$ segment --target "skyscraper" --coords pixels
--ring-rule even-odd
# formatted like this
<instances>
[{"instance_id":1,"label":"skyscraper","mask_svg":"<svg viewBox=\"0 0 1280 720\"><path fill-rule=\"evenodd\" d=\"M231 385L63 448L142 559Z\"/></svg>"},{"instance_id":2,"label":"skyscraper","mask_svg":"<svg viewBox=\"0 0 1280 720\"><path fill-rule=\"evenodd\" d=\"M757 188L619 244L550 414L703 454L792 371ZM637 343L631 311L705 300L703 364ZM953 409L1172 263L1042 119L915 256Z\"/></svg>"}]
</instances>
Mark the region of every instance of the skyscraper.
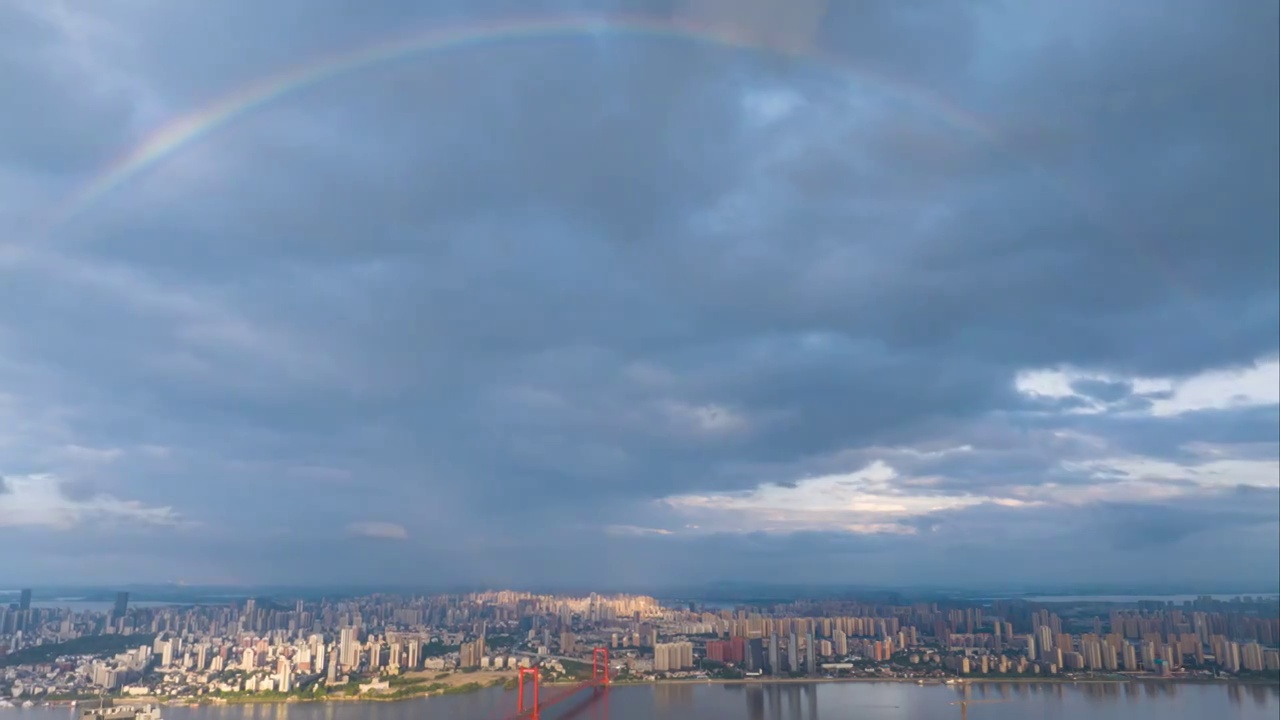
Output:
<instances>
[{"instance_id":1,"label":"skyscraper","mask_svg":"<svg viewBox=\"0 0 1280 720\"><path fill-rule=\"evenodd\" d=\"M334 646L330 652L326 672L326 682L331 685L336 681L337 675L337 670L340 663L339 650L339 646Z\"/></svg>"},{"instance_id":2,"label":"skyscraper","mask_svg":"<svg viewBox=\"0 0 1280 720\"><path fill-rule=\"evenodd\" d=\"M32 589L23 589L20 591L19 610L22 611L26 611L30 609L32 593Z\"/></svg>"},{"instance_id":3,"label":"skyscraper","mask_svg":"<svg viewBox=\"0 0 1280 720\"><path fill-rule=\"evenodd\" d=\"M756 672L763 671L765 664L765 656L763 642L762 638L751 638L747 644L747 650L745 660L747 669Z\"/></svg>"},{"instance_id":4,"label":"skyscraper","mask_svg":"<svg viewBox=\"0 0 1280 720\"><path fill-rule=\"evenodd\" d=\"M356 635L356 629L352 627L345 627L340 629L339 642L341 664L343 665L344 670L350 670L355 668L358 664L360 651Z\"/></svg>"},{"instance_id":5,"label":"skyscraper","mask_svg":"<svg viewBox=\"0 0 1280 720\"><path fill-rule=\"evenodd\" d=\"M118 619L126 616L130 593L123 591L117 593L116 599L113 612L113 618Z\"/></svg>"},{"instance_id":6,"label":"skyscraper","mask_svg":"<svg viewBox=\"0 0 1280 720\"><path fill-rule=\"evenodd\" d=\"M816 642L814 634L810 633L807 638L806 667L806 671L808 675L812 676L816 674Z\"/></svg>"}]
</instances>

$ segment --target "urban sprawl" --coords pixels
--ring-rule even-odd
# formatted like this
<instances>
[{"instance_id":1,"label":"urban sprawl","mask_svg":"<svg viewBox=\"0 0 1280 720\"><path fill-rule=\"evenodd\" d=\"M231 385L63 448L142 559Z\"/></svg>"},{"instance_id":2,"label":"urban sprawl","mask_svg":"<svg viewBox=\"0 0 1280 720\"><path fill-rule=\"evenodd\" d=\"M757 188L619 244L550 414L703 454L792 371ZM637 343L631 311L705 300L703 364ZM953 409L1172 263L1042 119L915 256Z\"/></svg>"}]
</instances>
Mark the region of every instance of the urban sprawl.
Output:
<instances>
[{"instance_id":1,"label":"urban sprawl","mask_svg":"<svg viewBox=\"0 0 1280 720\"><path fill-rule=\"evenodd\" d=\"M107 696L199 701L392 698L460 691L509 682L519 667L538 666L546 681L591 677L592 649L607 646L614 683L688 679L871 678L931 682L967 678L1274 678L1280 675L1280 611L1274 598L1199 599L1182 603L1146 601L1121 607L1086 603L1038 604L1024 601L888 604L831 600L716 608L631 595L566 597L506 591L455 595L314 600L251 599L220 606L130 607L126 592L105 612L31 606L31 591L22 591L18 602L0 608L0 706L65 702Z\"/></svg>"}]
</instances>

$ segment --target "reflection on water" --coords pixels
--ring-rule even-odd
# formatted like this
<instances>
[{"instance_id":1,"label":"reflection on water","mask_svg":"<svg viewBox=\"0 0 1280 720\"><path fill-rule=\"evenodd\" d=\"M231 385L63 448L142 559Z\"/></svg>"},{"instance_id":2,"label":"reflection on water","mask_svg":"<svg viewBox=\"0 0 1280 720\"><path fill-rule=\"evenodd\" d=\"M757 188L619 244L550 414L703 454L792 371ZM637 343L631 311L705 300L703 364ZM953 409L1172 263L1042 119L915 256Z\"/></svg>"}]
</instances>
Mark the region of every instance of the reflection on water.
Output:
<instances>
[{"instance_id":1,"label":"reflection on water","mask_svg":"<svg viewBox=\"0 0 1280 720\"><path fill-rule=\"evenodd\" d=\"M729 696L725 705L747 708L744 717L749 720L819 720L818 702L819 686L814 683L750 683L702 685L701 684L653 684L653 706L659 717L691 717L699 709L699 692Z\"/></svg>"},{"instance_id":2,"label":"reflection on water","mask_svg":"<svg viewBox=\"0 0 1280 720\"><path fill-rule=\"evenodd\" d=\"M1232 706L1242 705L1247 695L1252 704L1259 708L1269 707L1269 702L1274 702L1274 695L1279 692L1275 688L1262 685L1228 685L1228 698Z\"/></svg>"},{"instance_id":3,"label":"reflection on water","mask_svg":"<svg viewBox=\"0 0 1280 720\"><path fill-rule=\"evenodd\" d=\"M763 687L756 685L746 686L747 719L752 720L765 720L765 701Z\"/></svg>"},{"instance_id":4,"label":"reflection on water","mask_svg":"<svg viewBox=\"0 0 1280 720\"><path fill-rule=\"evenodd\" d=\"M722 685L726 694L741 696L740 702L745 704L746 709L745 716L748 720L769 720L773 718L785 718L797 720L819 720L819 692L817 684L807 683L771 683L767 684L750 683Z\"/></svg>"},{"instance_id":5,"label":"reflection on water","mask_svg":"<svg viewBox=\"0 0 1280 720\"><path fill-rule=\"evenodd\" d=\"M1112 703L1120 698L1121 690L1121 686L1114 683L1093 683L1080 686L1082 691L1086 699L1093 703Z\"/></svg>"},{"instance_id":6,"label":"reflection on water","mask_svg":"<svg viewBox=\"0 0 1280 720\"><path fill-rule=\"evenodd\" d=\"M815 683L673 684L618 686L597 694L588 691L542 715L542 720L648 720L654 718L725 720L950 720L959 716L953 703L963 698L986 702L969 710L972 720L1227 720L1274 720L1280 716L1280 686L1215 684L1179 684L1155 681L1124 683L1016 683L978 682L961 685L919 685L904 683ZM164 720L497 720L511 715L515 708L515 692L492 689L477 693L388 703L349 703L165 708ZM73 714L67 708L0 711L0 720L68 720Z\"/></svg>"},{"instance_id":7,"label":"reflection on water","mask_svg":"<svg viewBox=\"0 0 1280 720\"><path fill-rule=\"evenodd\" d=\"M692 703L693 695L693 685L681 683L679 684L659 684L654 686L654 703L656 708L661 711L683 707L687 707Z\"/></svg>"}]
</instances>

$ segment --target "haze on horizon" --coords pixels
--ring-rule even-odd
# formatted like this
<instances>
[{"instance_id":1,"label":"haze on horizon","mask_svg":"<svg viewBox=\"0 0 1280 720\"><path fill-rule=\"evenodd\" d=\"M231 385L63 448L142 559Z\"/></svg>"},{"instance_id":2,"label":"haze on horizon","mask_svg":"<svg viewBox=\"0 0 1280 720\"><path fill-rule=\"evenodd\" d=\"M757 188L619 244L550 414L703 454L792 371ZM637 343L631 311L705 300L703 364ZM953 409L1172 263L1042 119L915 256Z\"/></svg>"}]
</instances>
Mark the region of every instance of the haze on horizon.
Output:
<instances>
[{"instance_id":1,"label":"haze on horizon","mask_svg":"<svg viewBox=\"0 0 1280 720\"><path fill-rule=\"evenodd\" d=\"M453 0L359 4L329 0L204 3L9 1L0 10L0 403L0 586L149 582L307 584L662 585L719 581L888 584L1178 583L1280 588L1280 192L1277 1L1229 0L926 3L801 0ZM333 73L290 91L264 92L276 74L401 37L434 33L473 40Z\"/></svg>"}]
</instances>

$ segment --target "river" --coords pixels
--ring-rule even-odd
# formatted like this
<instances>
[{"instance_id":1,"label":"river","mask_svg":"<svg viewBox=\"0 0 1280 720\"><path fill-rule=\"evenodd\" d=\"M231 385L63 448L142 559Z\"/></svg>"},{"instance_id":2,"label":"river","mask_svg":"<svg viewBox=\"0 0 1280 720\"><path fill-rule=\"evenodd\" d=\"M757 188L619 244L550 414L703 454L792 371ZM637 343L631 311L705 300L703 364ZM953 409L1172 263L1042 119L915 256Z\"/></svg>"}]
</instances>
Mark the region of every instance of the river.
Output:
<instances>
[{"instance_id":1,"label":"river","mask_svg":"<svg viewBox=\"0 0 1280 720\"><path fill-rule=\"evenodd\" d=\"M635 720L661 718L685 720L948 720L960 717L959 708L949 704L961 698L960 687L898 683L820 683L664 684L653 686L617 686L596 697L589 690L565 704L543 714L541 720ZM1154 681L1129 683L973 683L969 692L972 699L988 701L969 705L969 720L1275 720L1280 714L1280 686L1232 684L1180 684ZM173 707L164 709L164 720L497 720L515 709L515 692L493 689L477 693L385 703L346 703L230 706L195 708ZM72 715L66 707L0 711L0 720L65 720Z\"/></svg>"}]
</instances>

